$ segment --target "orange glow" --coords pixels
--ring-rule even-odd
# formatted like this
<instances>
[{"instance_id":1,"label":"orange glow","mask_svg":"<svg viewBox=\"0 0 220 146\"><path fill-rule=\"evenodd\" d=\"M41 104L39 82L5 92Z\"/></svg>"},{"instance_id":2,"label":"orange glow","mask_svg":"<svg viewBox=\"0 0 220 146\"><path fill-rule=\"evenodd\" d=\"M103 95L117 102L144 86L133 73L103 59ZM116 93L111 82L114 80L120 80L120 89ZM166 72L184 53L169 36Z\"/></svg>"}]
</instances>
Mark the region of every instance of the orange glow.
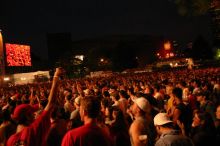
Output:
<instances>
[{"instance_id":1,"label":"orange glow","mask_svg":"<svg viewBox=\"0 0 220 146\"><path fill-rule=\"evenodd\" d=\"M170 53L170 56L173 57L174 57L174 53Z\"/></svg>"},{"instance_id":2,"label":"orange glow","mask_svg":"<svg viewBox=\"0 0 220 146\"><path fill-rule=\"evenodd\" d=\"M164 42L164 49L166 50L170 50L171 48L171 44L168 40L165 44Z\"/></svg>"}]
</instances>

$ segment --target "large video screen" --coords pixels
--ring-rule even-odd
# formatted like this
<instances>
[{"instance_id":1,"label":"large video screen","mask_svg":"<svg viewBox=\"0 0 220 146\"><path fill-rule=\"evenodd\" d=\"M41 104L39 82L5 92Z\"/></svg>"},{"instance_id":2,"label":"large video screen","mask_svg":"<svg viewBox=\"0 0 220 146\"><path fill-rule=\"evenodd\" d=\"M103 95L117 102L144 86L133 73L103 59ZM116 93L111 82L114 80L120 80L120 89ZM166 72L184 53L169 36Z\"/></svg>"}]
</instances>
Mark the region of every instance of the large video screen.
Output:
<instances>
[{"instance_id":1,"label":"large video screen","mask_svg":"<svg viewBox=\"0 0 220 146\"><path fill-rule=\"evenodd\" d=\"M6 43L6 54L7 66L29 66L33 65L31 63L30 46L27 45L13 44Z\"/></svg>"}]
</instances>

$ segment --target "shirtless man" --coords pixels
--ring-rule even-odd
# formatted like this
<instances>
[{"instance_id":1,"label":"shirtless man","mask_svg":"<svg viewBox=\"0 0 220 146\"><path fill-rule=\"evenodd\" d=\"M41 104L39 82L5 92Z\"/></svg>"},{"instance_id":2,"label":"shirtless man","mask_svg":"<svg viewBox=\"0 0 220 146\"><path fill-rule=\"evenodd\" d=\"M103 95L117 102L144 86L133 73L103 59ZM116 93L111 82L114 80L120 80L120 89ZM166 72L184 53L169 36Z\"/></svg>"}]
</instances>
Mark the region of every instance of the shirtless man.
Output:
<instances>
[{"instance_id":1,"label":"shirtless man","mask_svg":"<svg viewBox=\"0 0 220 146\"><path fill-rule=\"evenodd\" d=\"M132 123L129 130L130 137L131 143L132 146L140 146L153 145L153 136L152 132L153 130L151 128L152 120L150 116L150 110L151 108L149 103L148 100L143 97L139 97L141 98L136 98L134 101L134 103L131 108L132 114L133 114L135 119Z\"/></svg>"}]
</instances>

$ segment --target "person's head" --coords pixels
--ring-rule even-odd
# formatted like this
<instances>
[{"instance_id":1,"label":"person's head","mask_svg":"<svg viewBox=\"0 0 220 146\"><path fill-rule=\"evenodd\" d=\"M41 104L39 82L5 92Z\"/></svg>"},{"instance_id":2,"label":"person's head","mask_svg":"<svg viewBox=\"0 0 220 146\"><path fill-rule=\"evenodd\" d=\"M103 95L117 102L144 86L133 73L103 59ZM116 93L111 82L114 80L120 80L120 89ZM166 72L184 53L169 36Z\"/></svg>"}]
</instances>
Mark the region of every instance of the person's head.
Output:
<instances>
[{"instance_id":1,"label":"person's head","mask_svg":"<svg viewBox=\"0 0 220 146\"><path fill-rule=\"evenodd\" d=\"M150 103L149 102L146 98L142 97L138 97L140 98L136 98L136 99L132 101L134 102L132 106L132 113L135 115L145 115L146 113L150 113L151 107Z\"/></svg>"},{"instance_id":2,"label":"person's head","mask_svg":"<svg viewBox=\"0 0 220 146\"><path fill-rule=\"evenodd\" d=\"M186 82L184 81L182 81L179 83L182 88L183 86L183 88L187 86Z\"/></svg>"},{"instance_id":3,"label":"person's head","mask_svg":"<svg viewBox=\"0 0 220 146\"><path fill-rule=\"evenodd\" d=\"M82 121L84 121L84 118L88 118L93 119L97 118L98 114L99 116L101 106L100 101L96 98L98 97L92 96L87 96L83 98L82 98L80 102L80 116Z\"/></svg>"},{"instance_id":4,"label":"person's head","mask_svg":"<svg viewBox=\"0 0 220 146\"><path fill-rule=\"evenodd\" d=\"M216 119L220 120L220 105L218 105L216 111Z\"/></svg>"},{"instance_id":5,"label":"person's head","mask_svg":"<svg viewBox=\"0 0 220 146\"><path fill-rule=\"evenodd\" d=\"M74 106L77 108L81 107L80 106L80 100L81 100L80 96L79 96L75 98L74 101Z\"/></svg>"},{"instance_id":6,"label":"person's head","mask_svg":"<svg viewBox=\"0 0 220 146\"><path fill-rule=\"evenodd\" d=\"M48 99L41 99L39 105L40 103L40 107L38 108L43 109L46 107L46 106L48 102Z\"/></svg>"},{"instance_id":7,"label":"person's head","mask_svg":"<svg viewBox=\"0 0 220 146\"><path fill-rule=\"evenodd\" d=\"M179 98L177 99L182 99L182 89L177 87L176 87L172 90L172 94L175 95L173 96Z\"/></svg>"},{"instance_id":8,"label":"person's head","mask_svg":"<svg viewBox=\"0 0 220 146\"><path fill-rule=\"evenodd\" d=\"M200 87L201 83L200 80L194 80L193 79L192 84L194 88L199 87Z\"/></svg>"},{"instance_id":9,"label":"person's head","mask_svg":"<svg viewBox=\"0 0 220 146\"><path fill-rule=\"evenodd\" d=\"M103 93L103 97L107 98L111 96L110 95L108 91L104 91Z\"/></svg>"},{"instance_id":10,"label":"person's head","mask_svg":"<svg viewBox=\"0 0 220 146\"><path fill-rule=\"evenodd\" d=\"M120 98L119 94L117 93L115 94L111 96L110 96L112 100L113 102L114 100L114 102L119 100Z\"/></svg>"},{"instance_id":11,"label":"person's head","mask_svg":"<svg viewBox=\"0 0 220 146\"><path fill-rule=\"evenodd\" d=\"M72 97L72 96L73 95L69 94L65 96L65 100L69 102L71 101Z\"/></svg>"},{"instance_id":12,"label":"person's head","mask_svg":"<svg viewBox=\"0 0 220 146\"><path fill-rule=\"evenodd\" d=\"M64 119L65 117L65 110L62 106L62 108L60 107L56 107L52 109L51 114L51 120Z\"/></svg>"},{"instance_id":13,"label":"person's head","mask_svg":"<svg viewBox=\"0 0 220 146\"><path fill-rule=\"evenodd\" d=\"M124 120L124 115L122 111L119 107L115 106L113 106L112 111L113 109L112 116L114 120Z\"/></svg>"},{"instance_id":14,"label":"person's head","mask_svg":"<svg viewBox=\"0 0 220 146\"><path fill-rule=\"evenodd\" d=\"M72 94L72 90L67 88L65 88L63 92L64 96L71 95Z\"/></svg>"},{"instance_id":15,"label":"person's head","mask_svg":"<svg viewBox=\"0 0 220 146\"><path fill-rule=\"evenodd\" d=\"M126 91L122 90L119 91L119 96L123 98L127 98L126 99L128 98L128 95Z\"/></svg>"},{"instance_id":16,"label":"person's head","mask_svg":"<svg viewBox=\"0 0 220 146\"><path fill-rule=\"evenodd\" d=\"M195 93L196 99L198 102L202 102L206 100L207 98L206 92L200 89L201 90L198 90L196 94Z\"/></svg>"},{"instance_id":17,"label":"person's head","mask_svg":"<svg viewBox=\"0 0 220 146\"><path fill-rule=\"evenodd\" d=\"M36 112L38 109L39 108L38 105L32 106L28 104L20 104L22 105L18 105L15 109L13 115L11 116L13 120L17 122L17 124L28 125L29 125L34 121L35 117L34 112Z\"/></svg>"},{"instance_id":18,"label":"person's head","mask_svg":"<svg viewBox=\"0 0 220 146\"><path fill-rule=\"evenodd\" d=\"M172 94L174 97L176 103L183 101L182 100L182 89L177 87L172 90Z\"/></svg>"},{"instance_id":19,"label":"person's head","mask_svg":"<svg viewBox=\"0 0 220 146\"><path fill-rule=\"evenodd\" d=\"M170 119L166 113L158 113L154 118L154 124L156 128L158 134L161 135L164 131L166 129L173 129L173 121L171 120Z\"/></svg>"},{"instance_id":20,"label":"person's head","mask_svg":"<svg viewBox=\"0 0 220 146\"><path fill-rule=\"evenodd\" d=\"M83 90L83 91L85 95L85 96L89 96L92 95L90 96L94 95L94 90L90 89L86 88L88 89Z\"/></svg>"},{"instance_id":21,"label":"person's head","mask_svg":"<svg viewBox=\"0 0 220 146\"><path fill-rule=\"evenodd\" d=\"M160 88L160 85L156 83L153 85L153 87L155 91L155 92L159 92Z\"/></svg>"},{"instance_id":22,"label":"person's head","mask_svg":"<svg viewBox=\"0 0 220 146\"><path fill-rule=\"evenodd\" d=\"M167 85L166 88L166 93L167 95L171 95L173 90L173 86L171 85Z\"/></svg>"},{"instance_id":23,"label":"person's head","mask_svg":"<svg viewBox=\"0 0 220 146\"><path fill-rule=\"evenodd\" d=\"M130 96L136 94L134 93L134 89L135 88L131 87L127 89L127 94Z\"/></svg>"}]
</instances>

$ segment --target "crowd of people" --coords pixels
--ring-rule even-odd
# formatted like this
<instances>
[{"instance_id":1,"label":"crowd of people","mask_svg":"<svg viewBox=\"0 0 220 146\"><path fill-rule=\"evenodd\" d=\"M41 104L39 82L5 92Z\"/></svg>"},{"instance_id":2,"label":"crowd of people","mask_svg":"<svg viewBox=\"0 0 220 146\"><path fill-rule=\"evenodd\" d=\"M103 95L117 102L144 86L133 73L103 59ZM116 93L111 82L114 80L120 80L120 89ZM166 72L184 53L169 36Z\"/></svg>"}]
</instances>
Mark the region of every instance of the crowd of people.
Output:
<instances>
[{"instance_id":1,"label":"crowd of people","mask_svg":"<svg viewBox=\"0 0 220 146\"><path fill-rule=\"evenodd\" d=\"M62 74L62 69L57 68L54 74L52 81L44 83L32 84L0 88L0 146L18 146L22 145L29 146L77 146L154 146L194 146L216 146L220 144L220 68L211 68L190 70L186 69L171 71L165 71L146 73L137 73L119 74L108 77L71 79L59 79Z\"/></svg>"},{"instance_id":2,"label":"crowd of people","mask_svg":"<svg viewBox=\"0 0 220 146\"><path fill-rule=\"evenodd\" d=\"M30 50L30 46L26 45L10 44L6 44L6 49L7 65L10 66L31 66L31 59Z\"/></svg>"}]
</instances>

